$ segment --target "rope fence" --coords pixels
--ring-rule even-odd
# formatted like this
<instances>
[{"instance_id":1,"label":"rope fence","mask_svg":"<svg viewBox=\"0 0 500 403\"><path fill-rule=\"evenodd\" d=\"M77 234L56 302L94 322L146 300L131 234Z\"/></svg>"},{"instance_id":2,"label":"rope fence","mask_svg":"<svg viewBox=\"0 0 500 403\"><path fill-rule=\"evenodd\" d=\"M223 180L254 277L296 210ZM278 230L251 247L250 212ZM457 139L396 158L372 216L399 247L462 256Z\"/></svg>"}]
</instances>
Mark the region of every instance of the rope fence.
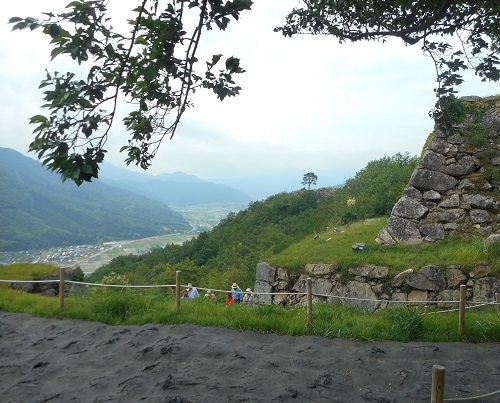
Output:
<instances>
[{"instance_id":1,"label":"rope fence","mask_svg":"<svg viewBox=\"0 0 500 403\"><path fill-rule=\"evenodd\" d=\"M355 301L377 303L382 303L390 305L423 305L427 308L428 305L447 304L458 304L459 308L430 312L425 312L421 315L437 314L441 314L459 311L459 327L458 332L460 336L464 336L465 310L492 305L496 305L498 314L500 314L500 295L496 293L494 302L482 302L466 301L466 285L460 285L460 300L422 301L408 301L379 299L361 298L315 293L312 292L312 278L307 278L306 283L306 292L251 292L256 296L275 295L300 297L307 296L308 327L312 325L312 308L313 302L312 297L320 297L328 299L346 300ZM127 285L111 284L91 283L79 281L66 280L64 276L64 268L60 268L59 279L47 280L6 280L0 279L0 283L59 283L59 302L60 308L64 307L64 284L71 284L92 287L129 288L147 289L170 288L175 288L175 294L176 312L180 313L180 289L188 287L187 285L181 285L181 271L176 271L176 284L152 285ZM222 293L233 293L233 290L225 290L197 287L198 290L203 290ZM245 294L242 290L241 294Z\"/></svg>"},{"instance_id":2,"label":"rope fence","mask_svg":"<svg viewBox=\"0 0 500 403\"><path fill-rule=\"evenodd\" d=\"M434 365L432 371L431 394L431 403L458 402L474 401L487 398L495 395L500 394L500 389L492 392L479 395L472 396L459 398L444 398L445 378L445 368L440 365Z\"/></svg>"}]
</instances>

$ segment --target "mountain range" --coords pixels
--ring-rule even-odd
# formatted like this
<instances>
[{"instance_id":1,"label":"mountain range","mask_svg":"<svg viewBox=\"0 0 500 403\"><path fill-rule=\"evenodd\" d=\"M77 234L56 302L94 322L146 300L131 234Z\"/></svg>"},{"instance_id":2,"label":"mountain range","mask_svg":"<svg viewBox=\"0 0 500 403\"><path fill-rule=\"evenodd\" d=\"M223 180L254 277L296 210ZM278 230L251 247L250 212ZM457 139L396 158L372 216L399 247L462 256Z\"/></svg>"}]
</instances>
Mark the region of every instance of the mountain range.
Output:
<instances>
[{"instance_id":1,"label":"mountain range","mask_svg":"<svg viewBox=\"0 0 500 403\"><path fill-rule=\"evenodd\" d=\"M142 195L154 200L160 201L168 205L178 206L215 205L239 205L244 208L252 201L251 197L243 192L231 187L203 180L195 176L180 172L153 175L143 172L137 172L115 166L105 162L100 166L99 181L105 184Z\"/></svg>"},{"instance_id":2,"label":"mountain range","mask_svg":"<svg viewBox=\"0 0 500 403\"><path fill-rule=\"evenodd\" d=\"M113 240L142 238L166 233L190 231L191 227L184 217L171 209L164 203L95 181L78 187L72 182L62 183L59 175L46 170L39 162L11 149L0 148L0 251L39 249L56 246L78 245Z\"/></svg>"}]
</instances>

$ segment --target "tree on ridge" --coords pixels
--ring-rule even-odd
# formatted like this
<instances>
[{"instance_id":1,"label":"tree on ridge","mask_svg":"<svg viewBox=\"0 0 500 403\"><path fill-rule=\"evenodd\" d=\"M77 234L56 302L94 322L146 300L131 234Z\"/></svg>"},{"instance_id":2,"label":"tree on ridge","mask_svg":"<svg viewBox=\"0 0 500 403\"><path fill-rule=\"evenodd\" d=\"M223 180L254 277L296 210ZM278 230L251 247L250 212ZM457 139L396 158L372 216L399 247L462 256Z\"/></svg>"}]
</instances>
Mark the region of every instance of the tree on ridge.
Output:
<instances>
[{"instance_id":1,"label":"tree on ridge","mask_svg":"<svg viewBox=\"0 0 500 403\"><path fill-rule=\"evenodd\" d=\"M309 173L304 174L302 183L305 187L306 184L308 186L308 190L310 190L310 188L311 184L316 185L318 177L313 172L309 172Z\"/></svg>"}]
</instances>

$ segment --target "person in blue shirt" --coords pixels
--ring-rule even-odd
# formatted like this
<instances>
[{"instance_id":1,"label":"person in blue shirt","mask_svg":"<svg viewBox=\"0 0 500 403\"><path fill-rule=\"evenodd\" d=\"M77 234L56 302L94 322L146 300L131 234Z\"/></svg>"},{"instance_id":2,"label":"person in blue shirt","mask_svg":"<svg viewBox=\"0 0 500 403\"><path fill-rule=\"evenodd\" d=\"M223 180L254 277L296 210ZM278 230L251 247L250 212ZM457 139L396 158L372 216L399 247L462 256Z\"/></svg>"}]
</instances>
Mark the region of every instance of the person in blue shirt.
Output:
<instances>
[{"instance_id":1,"label":"person in blue shirt","mask_svg":"<svg viewBox=\"0 0 500 403\"><path fill-rule=\"evenodd\" d=\"M232 294L232 298L234 299L235 303L239 304L241 301L243 297L242 290L238 287L237 283L233 283L232 286L231 290Z\"/></svg>"},{"instance_id":2,"label":"person in blue shirt","mask_svg":"<svg viewBox=\"0 0 500 403\"><path fill-rule=\"evenodd\" d=\"M188 283L187 292L188 290L188 298L191 299L197 298L199 297L199 293L196 287L193 287L191 283Z\"/></svg>"}]
</instances>

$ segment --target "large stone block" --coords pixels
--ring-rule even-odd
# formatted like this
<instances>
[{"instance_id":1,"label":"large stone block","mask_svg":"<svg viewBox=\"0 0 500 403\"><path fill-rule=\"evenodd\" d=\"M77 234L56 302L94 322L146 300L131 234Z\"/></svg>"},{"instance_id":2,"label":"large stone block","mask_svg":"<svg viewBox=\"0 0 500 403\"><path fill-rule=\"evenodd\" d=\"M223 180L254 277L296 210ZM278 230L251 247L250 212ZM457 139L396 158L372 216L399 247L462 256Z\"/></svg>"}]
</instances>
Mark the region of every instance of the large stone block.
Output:
<instances>
[{"instance_id":1,"label":"large stone block","mask_svg":"<svg viewBox=\"0 0 500 403\"><path fill-rule=\"evenodd\" d=\"M461 177L476 172L477 167L472 157L468 155L464 156L464 157L457 161L457 163L448 165L445 170L446 174L456 177Z\"/></svg>"},{"instance_id":2,"label":"large stone block","mask_svg":"<svg viewBox=\"0 0 500 403\"><path fill-rule=\"evenodd\" d=\"M491 234L485 241L485 245L486 247L490 247L495 245L500 246L500 234Z\"/></svg>"},{"instance_id":3,"label":"large stone block","mask_svg":"<svg viewBox=\"0 0 500 403\"><path fill-rule=\"evenodd\" d=\"M388 267L372 265L367 265L365 266L349 268L349 273L356 276L360 276L365 277L369 279L378 279L387 278L389 271Z\"/></svg>"},{"instance_id":4,"label":"large stone block","mask_svg":"<svg viewBox=\"0 0 500 403\"><path fill-rule=\"evenodd\" d=\"M456 208L460 207L460 199L458 194L453 194L448 197L444 199L440 204L439 202L439 207L444 208Z\"/></svg>"},{"instance_id":5,"label":"large stone block","mask_svg":"<svg viewBox=\"0 0 500 403\"><path fill-rule=\"evenodd\" d=\"M311 276L305 275L301 275L294 285L292 289L294 291L302 293L306 292L306 286L307 278Z\"/></svg>"},{"instance_id":6,"label":"large stone block","mask_svg":"<svg viewBox=\"0 0 500 403\"><path fill-rule=\"evenodd\" d=\"M419 219L424 216L429 209L417 201L411 198L406 196L402 196L399 200L394 206L391 214L398 217L408 219Z\"/></svg>"},{"instance_id":7,"label":"large stone block","mask_svg":"<svg viewBox=\"0 0 500 403\"><path fill-rule=\"evenodd\" d=\"M406 196L418 201L422 199L422 194L419 190L414 187L410 185L407 185L403 191L402 194L402 196Z\"/></svg>"},{"instance_id":8,"label":"large stone block","mask_svg":"<svg viewBox=\"0 0 500 403\"><path fill-rule=\"evenodd\" d=\"M287 270L283 268L278 268L276 269L276 273L275 275L277 280L283 280L288 281L289 279L289 275Z\"/></svg>"},{"instance_id":9,"label":"large stone block","mask_svg":"<svg viewBox=\"0 0 500 403\"><path fill-rule=\"evenodd\" d=\"M338 268L338 264L334 263L329 264L319 263L313 263L311 264L306 264L305 268L305 272L314 275L322 275L329 274L335 272Z\"/></svg>"},{"instance_id":10,"label":"large stone block","mask_svg":"<svg viewBox=\"0 0 500 403\"><path fill-rule=\"evenodd\" d=\"M358 306L371 312L375 311L380 306L380 302L377 301L377 296L372 290L370 285L362 282L353 281L345 285L337 286L333 288L327 300L328 303L344 305L345 306Z\"/></svg>"},{"instance_id":11,"label":"large stone block","mask_svg":"<svg viewBox=\"0 0 500 403\"><path fill-rule=\"evenodd\" d=\"M264 304L268 305L272 303L273 296L269 294L274 291L274 290L272 286L268 283L264 281L257 280L255 283L254 288L254 299L256 304ZM259 294L261 293L266 293L264 294Z\"/></svg>"},{"instance_id":12,"label":"large stone block","mask_svg":"<svg viewBox=\"0 0 500 403\"><path fill-rule=\"evenodd\" d=\"M427 149L422 158L420 162L420 167L425 168L436 171L443 171L446 166L446 160L443 155Z\"/></svg>"},{"instance_id":13,"label":"large stone block","mask_svg":"<svg viewBox=\"0 0 500 403\"><path fill-rule=\"evenodd\" d=\"M396 242L392 237L387 230L388 229L383 228L383 229L379 231L378 236L376 240L377 243L391 245L396 244Z\"/></svg>"},{"instance_id":14,"label":"large stone block","mask_svg":"<svg viewBox=\"0 0 500 403\"><path fill-rule=\"evenodd\" d=\"M491 267L488 264L484 263L478 263L470 270L469 275L472 278L478 279L479 278L486 277L490 275L492 271Z\"/></svg>"},{"instance_id":15,"label":"large stone block","mask_svg":"<svg viewBox=\"0 0 500 403\"><path fill-rule=\"evenodd\" d=\"M432 136L432 137L428 144L427 149L450 157L454 157L457 153L457 146L449 143L442 139L437 137L438 136Z\"/></svg>"},{"instance_id":16,"label":"large stone block","mask_svg":"<svg viewBox=\"0 0 500 403\"><path fill-rule=\"evenodd\" d=\"M443 271L440 267L436 266L429 265L421 268L418 273L414 273L409 275L406 280L407 284L416 289L420 290L433 291L438 291L446 289L446 280Z\"/></svg>"},{"instance_id":17,"label":"large stone block","mask_svg":"<svg viewBox=\"0 0 500 403\"><path fill-rule=\"evenodd\" d=\"M459 302L449 302L452 301L459 301L460 299L460 291L458 290L444 290L440 292L439 292L437 296L437 300L438 302L437 306L440 307L453 308L457 308L459 304L457 303Z\"/></svg>"},{"instance_id":18,"label":"large stone block","mask_svg":"<svg viewBox=\"0 0 500 403\"><path fill-rule=\"evenodd\" d=\"M397 274L392 281L391 284L392 287L396 288L400 287L408 276L413 273L413 269L409 268L411 269L407 269Z\"/></svg>"},{"instance_id":19,"label":"large stone block","mask_svg":"<svg viewBox=\"0 0 500 403\"><path fill-rule=\"evenodd\" d=\"M464 221L466 216L465 210L461 209L462 208L456 209L439 209L437 208L430 211L426 219L428 222L451 223L459 223Z\"/></svg>"},{"instance_id":20,"label":"large stone block","mask_svg":"<svg viewBox=\"0 0 500 403\"><path fill-rule=\"evenodd\" d=\"M458 183L456 179L451 176L438 171L435 171L427 169L416 169L410 179L410 185L411 185L420 190L426 190L447 191L451 189L455 188Z\"/></svg>"},{"instance_id":21,"label":"large stone block","mask_svg":"<svg viewBox=\"0 0 500 403\"><path fill-rule=\"evenodd\" d=\"M440 224L425 224L419 227L421 233L433 239L433 240L440 239L444 239L445 235L444 225Z\"/></svg>"},{"instance_id":22,"label":"large stone block","mask_svg":"<svg viewBox=\"0 0 500 403\"><path fill-rule=\"evenodd\" d=\"M256 280L268 282L271 282L275 280L276 270L276 269L271 266L267 263L263 262L257 264L256 271Z\"/></svg>"},{"instance_id":23,"label":"large stone block","mask_svg":"<svg viewBox=\"0 0 500 403\"><path fill-rule=\"evenodd\" d=\"M394 292L391 297L391 302L389 302L388 307L392 308L395 307L401 307L406 305L406 304L402 302L408 302L408 294L407 294L403 292Z\"/></svg>"},{"instance_id":24,"label":"large stone block","mask_svg":"<svg viewBox=\"0 0 500 403\"><path fill-rule=\"evenodd\" d=\"M446 270L447 287L450 289L455 289L459 287L459 286L467 283L467 277L463 274L461 270L454 268L450 268Z\"/></svg>"},{"instance_id":25,"label":"large stone block","mask_svg":"<svg viewBox=\"0 0 500 403\"><path fill-rule=\"evenodd\" d=\"M421 304L417 304L416 302L421 302L428 301L428 292L424 290L420 290L414 289L415 290L411 290L408 294L408 302L411 304L413 301L413 305L417 305L421 306Z\"/></svg>"},{"instance_id":26,"label":"large stone block","mask_svg":"<svg viewBox=\"0 0 500 403\"><path fill-rule=\"evenodd\" d=\"M471 211L470 209L469 215L471 223L476 224L490 223L492 220L489 213L485 210L476 209L472 209Z\"/></svg>"},{"instance_id":27,"label":"large stone block","mask_svg":"<svg viewBox=\"0 0 500 403\"><path fill-rule=\"evenodd\" d=\"M388 221L386 228L389 233L396 242L401 243L417 243L422 242L422 239L420 231L414 223L408 220L394 216L391 216Z\"/></svg>"},{"instance_id":28,"label":"large stone block","mask_svg":"<svg viewBox=\"0 0 500 403\"><path fill-rule=\"evenodd\" d=\"M494 301L495 295L496 293L500 293L500 280L492 277L485 277L475 281L473 288L473 302L490 302Z\"/></svg>"},{"instance_id":29,"label":"large stone block","mask_svg":"<svg viewBox=\"0 0 500 403\"><path fill-rule=\"evenodd\" d=\"M313 278L312 281L312 292L313 294L317 294L319 296L328 296L333 288L333 284L330 280L322 278Z\"/></svg>"},{"instance_id":30,"label":"large stone block","mask_svg":"<svg viewBox=\"0 0 500 403\"><path fill-rule=\"evenodd\" d=\"M462 197L463 201L472 207L472 208L476 208L483 209L493 212L497 212L499 208L499 204L497 200L490 196L486 196L478 194L464 194Z\"/></svg>"},{"instance_id":31,"label":"large stone block","mask_svg":"<svg viewBox=\"0 0 500 403\"><path fill-rule=\"evenodd\" d=\"M500 131L500 108L492 108L488 110L487 110L482 117L481 121L481 125L486 129L490 129L493 133L496 132Z\"/></svg>"}]
</instances>

